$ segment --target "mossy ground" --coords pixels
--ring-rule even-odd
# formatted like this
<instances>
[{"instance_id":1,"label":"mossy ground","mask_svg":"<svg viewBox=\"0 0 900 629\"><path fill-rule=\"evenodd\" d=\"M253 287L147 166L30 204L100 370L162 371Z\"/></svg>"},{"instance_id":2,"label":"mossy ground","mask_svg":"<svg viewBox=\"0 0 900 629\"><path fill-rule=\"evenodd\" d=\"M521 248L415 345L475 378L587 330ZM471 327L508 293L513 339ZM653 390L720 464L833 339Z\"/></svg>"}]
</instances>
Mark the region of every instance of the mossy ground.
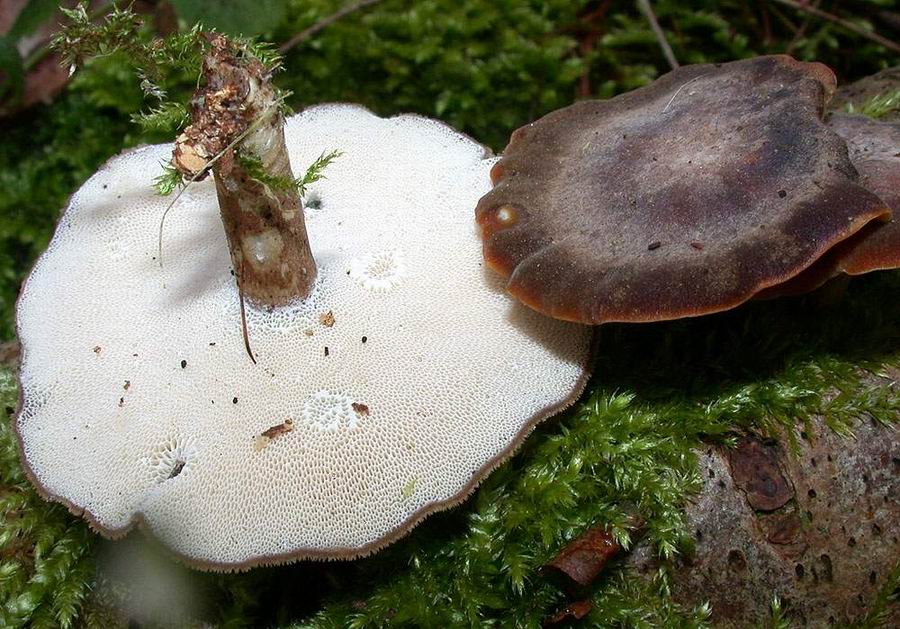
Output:
<instances>
[{"instance_id":1,"label":"mossy ground","mask_svg":"<svg viewBox=\"0 0 900 629\"><path fill-rule=\"evenodd\" d=\"M536 626L563 603L564 595L536 572L565 542L593 523L613 524L624 541L624 520L635 509L647 520L646 537L664 559L691 548L681 507L699 482L695 448L708 443L727 444L745 428L801 440L805 420L822 415L834 429L850 434L854 422L871 418L889 424L900 418L900 388L867 376L900 369L900 272L887 272L854 280L845 295L832 303L823 295L748 304L732 312L694 320L649 325L602 327L597 369L583 399L570 412L542 424L513 459L496 471L462 507L431 517L407 538L373 557L346 563L306 563L233 575L192 574L205 607L201 619L237 626L517 625ZM288 55L282 86L295 91L294 106L332 100L359 101L384 115L408 110L442 118L499 150L513 128L549 110L570 103L587 77L590 93L604 97L650 81L666 68L647 25L634 9L608 11L592 48L581 50L585 27L577 16L598 3L495 1L408 3L387 0L376 8L332 27ZM141 108L141 93L130 71L113 57L94 62L52 106L36 108L3 124L0 157L0 279L3 337L12 337L12 295L31 260L45 245L64 199L107 158L129 144L169 139L165 134L139 135L128 118ZM117 618L102 587L95 587L96 536L61 507L42 502L24 479L6 420L0 430L0 625L109 627ZM653 3L683 62L719 61L792 47L797 57L829 61L843 79L853 79L898 62L898 58L837 27L747 2ZM680 609L668 596L666 570L653 581L639 580L615 563L593 589L592 623L607 626L694 626L704 624L706 609ZM282 24L269 35L278 42L332 11L340 2L290 2ZM16 393L11 371L0 373L1 409L14 407ZM900 585L898 570L871 611L872 624ZM189 90L191 77L171 77L171 90ZM780 612L761 622L778 626ZM799 36L784 21L805 28Z\"/></svg>"}]
</instances>

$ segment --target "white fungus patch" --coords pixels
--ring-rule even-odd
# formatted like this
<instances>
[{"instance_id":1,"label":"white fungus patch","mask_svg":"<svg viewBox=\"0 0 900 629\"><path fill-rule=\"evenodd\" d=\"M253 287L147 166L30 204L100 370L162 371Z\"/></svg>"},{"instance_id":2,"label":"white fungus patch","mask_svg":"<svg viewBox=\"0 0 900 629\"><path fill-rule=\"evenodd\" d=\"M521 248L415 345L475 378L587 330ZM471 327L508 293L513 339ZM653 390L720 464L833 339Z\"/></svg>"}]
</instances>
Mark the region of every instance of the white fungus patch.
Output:
<instances>
[{"instance_id":1,"label":"white fungus patch","mask_svg":"<svg viewBox=\"0 0 900 629\"><path fill-rule=\"evenodd\" d=\"M375 292L387 292L399 285L407 273L403 252L398 249L390 249L385 251L369 254L361 258L355 258L350 261L349 276L365 289Z\"/></svg>"},{"instance_id":2,"label":"white fungus patch","mask_svg":"<svg viewBox=\"0 0 900 629\"><path fill-rule=\"evenodd\" d=\"M326 390L321 390L309 396L303 403L302 416L305 422L318 429L331 431L343 428L348 429L354 428L363 414L354 409L353 404L356 403L353 398L342 393L337 393Z\"/></svg>"},{"instance_id":3,"label":"white fungus patch","mask_svg":"<svg viewBox=\"0 0 900 629\"><path fill-rule=\"evenodd\" d=\"M46 493L86 511L101 530L121 532L139 518L156 537L197 565L235 566L300 557L358 555L395 538L429 512L462 498L537 422L580 391L591 329L554 320L528 310L503 293L502 282L484 269L473 213L478 199L491 188L489 172L493 162L476 143L441 124L414 115L382 119L356 106L314 106L291 119L285 128L291 161L298 176L324 151L343 151L316 187L323 209L307 214L307 226L320 277L308 300L272 311L247 307L248 333L258 364L252 364L244 349L237 292L211 180L192 185L166 218L162 268L157 249L158 224L169 199L157 196L151 186L171 152L171 145L140 148L113 159L75 194L46 253L39 260L18 302L24 404L16 422L29 468ZM252 447L259 435L289 419L292 429L272 437L263 449Z\"/></svg>"},{"instance_id":4,"label":"white fungus patch","mask_svg":"<svg viewBox=\"0 0 900 629\"><path fill-rule=\"evenodd\" d=\"M178 477L192 465L197 453L197 448L191 438L182 438L173 435L153 448L150 454L142 460L153 482L158 484Z\"/></svg>"}]
</instances>

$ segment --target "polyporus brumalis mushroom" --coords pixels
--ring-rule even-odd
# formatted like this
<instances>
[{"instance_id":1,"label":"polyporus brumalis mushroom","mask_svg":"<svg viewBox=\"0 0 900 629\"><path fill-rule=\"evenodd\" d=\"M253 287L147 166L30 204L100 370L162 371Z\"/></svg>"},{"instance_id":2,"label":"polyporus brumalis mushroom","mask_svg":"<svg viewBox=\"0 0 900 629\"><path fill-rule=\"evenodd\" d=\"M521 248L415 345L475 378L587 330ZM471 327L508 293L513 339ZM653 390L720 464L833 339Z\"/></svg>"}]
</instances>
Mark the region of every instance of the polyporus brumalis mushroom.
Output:
<instances>
[{"instance_id":1,"label":"polyporus brumalis mushroom","mask_svg":"<svg viewBox=\"0 0 900 629\"><path fill-rule=\"evenodd\" d=\"M501 281L483 268L472 208L489 187L491 160L483 147L440 123L408 114L384 120L359 107L331 105L311 108L287 121L284 142L275 127L248 136L265 160L271 147L286 154L273 161L283 173L287 163L309 164L329 148L343 153L310 192L318 202L304 211L313 270L291 262L303 258L303 247L286 242L304 219L299 203L248 196L239 163L226 155L218 163L217 179L188 186L165 224L164 266L157 259L157 229L168 200L156 195L151 185L172 152L172 146L139 147L113 159L75 193L50 243L23 288L16 314L22 347L21 402L15 424L28 473L42 494L85 516L98 531L115 538L140 523L193 566L234 569L301 558L349 558L372 552L402 535L428 514L460 502L489 471L505 459L536 423L571 403L585 385L591 328L555 321L523 308L504 293ZM189 131L179 139L176 160L210 159L210 138ZM247 325L257 365L247 357L241 331L241 302L231 271L243 268ZM312 278L309 288L295 278Z\"/></svg>"},{"instance_id":2,"label":"polyporus brumalis mushroom","mask_svg":"<svg viewBox=\"0 0 900 629\"><path fill-rule=\"evenodd\" d=\"M891 222L875 221L833 248L807 269L791 280L763 291L760 296L764 298L804 293L819 287L834 277L860 275L874 271L900 268L900 195L900 123L882 122L860 115L834 112L828 119L828 125L846 141L851 162L860 175L860 183L881 198L894 213Z\"/></svg>"},{"instance_id":3,"label":"polyporus brumalis mushroom","mask_svg":"<svg viewBox=\"0 0 900 629\"><path fill-rule=\"evenodd\" d=\"M890 212L883 201L860 185L844 143L822 120L825 105L836 87L833 73L822 64L798 62L787 56L769 56L716 65L685 66L644 87L606 101L585 101L552 113L516 131L492 175L496 187L481 199L476 210L486 262L507 280L507 290L531 308L560 319L589 323L654 321L710 313L737 306L765 288L794 277L832 247L876 219L886 220Z\"/></svg>"}]
</instances>

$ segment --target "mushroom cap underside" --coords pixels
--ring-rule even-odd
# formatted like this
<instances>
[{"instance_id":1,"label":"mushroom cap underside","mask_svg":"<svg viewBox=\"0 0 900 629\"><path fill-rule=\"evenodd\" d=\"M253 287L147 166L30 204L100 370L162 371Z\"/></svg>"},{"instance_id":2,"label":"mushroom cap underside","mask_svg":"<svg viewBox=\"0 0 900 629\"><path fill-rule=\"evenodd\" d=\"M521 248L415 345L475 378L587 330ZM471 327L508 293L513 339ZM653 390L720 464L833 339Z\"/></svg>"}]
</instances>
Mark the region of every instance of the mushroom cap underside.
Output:
<instances>
[{"instance_id":1,"label":"mushroom cap underside","mask_svg":"<svg viewBox=\"0 0 900 629\"><path fill-rule=\"evenodd\" d=\"M542 317L508 298L499 279L484 270L471 209L489 186L490 160L484 148L440 123L411 115L382 119L357 106L314 106L289 120L286 131L290 159L299 172L327 150L344 152L308 192L307 226L320 277L309 299L271 312L247 306L247 328L258 365L244 351L239 302L212 181L190 185L168 214L164 236L164 267L156 257L160 217L170 200L156 195L151 185L171 153L171 146L143 147L114 158L75 194L50 243L25 285L16 312L23 353L20 408L15 424L28 474L45 496L64 503L107 536L119 536L138 522L193 566L228 570L304 558L346 558L367 554L400 537L429 513L456 504L543 419L574 401L585 384L591 329Z\"/></svg>"},{"instance_id":2,"label":"mushroom cap underside","mask_svg":"<svg viewBox=\"0 0 900 629\"><path fill-rule=\"evenodd\" d=\"M717 65L684 66L650 85L605 101L585 101L552 113L516 131L491 176L496 186L480 200L476 211L486 262L507 280L507 290L530 307L556 318L588 323L652 321L704 314L735 307L765 288L794 277L832 247L874 220L888 218L889 212L883 201L860 185L843 141L821 121L824 108L835 87L834 75L822 64L798 62L787 56L769 56Z\"/></svg>"}]
</instances>

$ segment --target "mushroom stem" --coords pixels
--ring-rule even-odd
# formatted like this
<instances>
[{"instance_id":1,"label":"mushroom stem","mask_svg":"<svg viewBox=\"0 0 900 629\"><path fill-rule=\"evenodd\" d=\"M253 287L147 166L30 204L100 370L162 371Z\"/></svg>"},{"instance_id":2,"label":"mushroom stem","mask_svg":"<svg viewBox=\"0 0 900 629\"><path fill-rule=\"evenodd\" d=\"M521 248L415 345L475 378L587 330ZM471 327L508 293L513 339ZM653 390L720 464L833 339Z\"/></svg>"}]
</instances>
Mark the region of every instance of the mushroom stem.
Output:
<instances>
[{"instance_id":1,"label":"mushroom stem","mask_svg":"<svg viewBox=\"0 0 900 629\"><path fill-rule=\"evenodd\" d=\"M220 212L238 285L243 295L259 306L278 306L308 296L315 281L316 267L309 244L300 197L295 187L284 135L284 119L277 93L271 82L271 71L257 59L222 35L214 34L209 37L210 48L203 62L202 81L192 100L192 122L176 140L172 164L189 177L210 168L210 160L221 154L211 167L215 181Z\"/></svg>"}]
</instances>

